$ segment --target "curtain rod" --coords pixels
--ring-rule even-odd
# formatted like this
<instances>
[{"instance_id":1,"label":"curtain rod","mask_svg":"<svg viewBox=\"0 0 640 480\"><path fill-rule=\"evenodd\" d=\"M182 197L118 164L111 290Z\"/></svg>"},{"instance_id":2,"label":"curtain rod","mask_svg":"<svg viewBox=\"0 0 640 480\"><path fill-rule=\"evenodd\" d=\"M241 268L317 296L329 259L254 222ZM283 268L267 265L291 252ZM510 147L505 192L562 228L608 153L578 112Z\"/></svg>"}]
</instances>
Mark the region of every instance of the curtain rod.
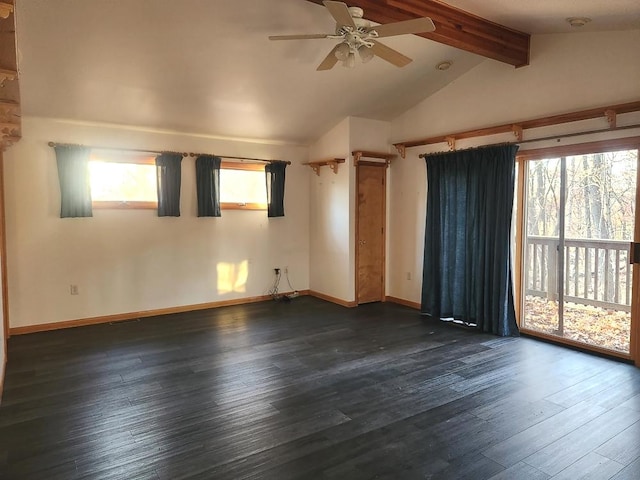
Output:
<instances>
[{"instance_id":1,"label":"curtain rod","mask_svg":"<svg viewBox=\"0 0 640 480\"><path fill-rule=\"evenodd\" d=\"M209 154L177 152L164 150L164 151L145 149L122 148L116 147L110 147L76 144L66 143L48 142L48 147L63 146L72 146L85 147L94 149L115 151L145 153L156 154L169 153L182 155L184 157L190 156L194 157L202 155L209 155ZM291 161L275 160L269 160L256 158L228 156L218 155L222 158L246 161L252 161L270 163L286 163L287 165L291 165Z\"/></svg>"},{"instance_id":2,"label":"curtain rod","mask_svg":"<svg viewBox=\"0 0 640 480\"><path fill-rule=\"evenodd\" d=\"M524 140L516 142L505 142L483 145L476 147L468 147L471 148L477 148L493 146L514 144L517 145L542 141L553 140L559 140L563 138L567 138L592 134L622 130L640 128L640 124L631 124L633 125L622 126L614 128L605 128L581 132L557 135ZM452 150L448 151L444 151L429 153L419 154L418 158L424 158L430 155L455 151L461 151L459 150Z\"/></svg>"},{"instance_id":3,"label":"curtain rod","mask_svg":"<svg viewBox=\"0 0 640 480\"><path fill-rule=\"evenodd\" d=\"M110 147L87 145L66 143L48 142L48 147L63 146L71 146L84 147L101 150L105 150L125 152L132 152L143 153L158 154L169 153L181 155L185 157L189 155L185 152L177 152L165 150L161 151L145 149L122 148L116 147Z\"/></svg>"},{"instance_id":4,"label":"curtain rod","mask_svg":"<svg viewBox=\"0 0 640 480\"><path fill-rule=\"evenodd\" d=\"M250 161L270 163L284 163L288 165L292 165L290 161L276 160L269 160L257 158L245 157L230 156L220 155L215 155L221 158L227 159L231 159L245 161ZM211 154L194 153L190 153L189 156L194 157L205 155L209 155Z\"/></svg>"}]
</instances>

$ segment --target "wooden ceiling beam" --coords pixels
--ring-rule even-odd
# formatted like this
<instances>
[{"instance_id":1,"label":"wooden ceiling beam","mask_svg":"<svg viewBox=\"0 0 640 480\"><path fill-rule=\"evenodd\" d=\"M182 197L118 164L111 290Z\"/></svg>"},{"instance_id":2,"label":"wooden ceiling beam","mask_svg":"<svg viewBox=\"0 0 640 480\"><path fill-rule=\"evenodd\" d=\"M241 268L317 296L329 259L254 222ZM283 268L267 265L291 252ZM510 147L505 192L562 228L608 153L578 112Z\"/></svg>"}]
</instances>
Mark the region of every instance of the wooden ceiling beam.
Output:
<instances>
[{"instance_id":1,"label":"wooden ceiling beam","mask_svg":"<svg viewBox=\"0 0 640 480\"><path fill-rule=\"evenodd\" d=\"M382 24L422 17L431 17L436 27L436 31L417 35L431 40L518 67L529 65L529 55L530 35L487 20L436 0L347 0L347 5L362 7L365 12L365 18ZM310 2L322 5L322 0L306 0Z\"/></svg>"}]
</instances>

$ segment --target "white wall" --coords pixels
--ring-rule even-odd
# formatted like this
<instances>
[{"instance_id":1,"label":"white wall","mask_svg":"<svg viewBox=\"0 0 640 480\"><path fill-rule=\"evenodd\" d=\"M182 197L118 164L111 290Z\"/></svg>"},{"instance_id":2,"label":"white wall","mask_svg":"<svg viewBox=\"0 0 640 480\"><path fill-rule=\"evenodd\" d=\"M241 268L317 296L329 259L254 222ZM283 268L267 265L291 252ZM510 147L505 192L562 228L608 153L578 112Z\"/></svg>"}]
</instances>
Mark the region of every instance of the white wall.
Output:
<instances>
[{"instance_id":1,"label":"white wall","mask_svg":"<svg viewBox=\"0 0 640 480\"><path fill-rule=\"evenodd\" d=\"M273 284L273 267L288 266L291 283L298 291L309 287L308 167L300 165L307 157L307 147L224 140L193 135L25 117L23 121L23 139L5 154L5 176L10 326L17 327L109 315L199 304L264 295ZM285 217L268 219L265 211L222 211L222 218L197 218L194 157L183 158L182 165L181 218L159 218L154 210L94 210L94 218L59 219L59 190L54 150L46 145L48 141L131 148L193 152L288 160L294 163L286 171ZM230 292L224 292L225 283L217 272L219 264L240 265L244 260L249 264L246 283ZM69 284L79 285L79 296L70 296Z\"/></svg>"},{"instance_id":2,"label":"white wall","mask_svg":"<svg viewBox=\"0 0 640 480\"><path fill-rule=\"evenodd\" d=\"M355 240L356 178L351 151L364 150L388 153L390 134L390 122L354 117L348 117L320 138L310 149L310 160L323 160L331 158L345 158L345 163L339 165L338 173L334 174L328 167L321 167L319 176L312 174L310 185L311 194L310 209L311 227L310 242L310 286L311 290L348 302L354 302L356 298L355 285Z\"/></svg>"},{"instance_id":3,"label":"white wall","mask_svg":"<svg viewBox=\"0 0 640 480\"><path fill-rule=\"evenodd\" d=\"M392 122L392 142L407 141L477 128L638 100L640 95L640 30L633 31L543 35L531 37L531 65L517 70L489 59ZM407 158L392 165L390 186L391 218L389 254L389 295L420 303L426 200L426 168L423 160L417 159L420 153L445 149L444 144L407 149ZM463 148L476 144L496 142L495 138L470 140L459 144ZM604 118L588 124L605 128L607 124ZM407 271L412 273L412 280L406 280ZM497 141L513 140L508 135ZM599 137L586 137L582 141L592 140ZM638 134L631 131L617 135ZM566 126L554 130L566 131Z\"/></svg>"},{"instance_id":4,"label":"white wall","mask_svg":"<svg viewBox=\"0 0 640 480\"><path fill-rule=\"evenodd\" d=\"M309 147L309 161L324 160L331 158L345 158L345 163L339 165L337 175L328 166L321 167L319 177L309 168L310 201L309 206L310 229L309 262L310 273L309 288L313 291L348 302L355 298L352 268L350 225L352 220L350 186L352 165L349 134L350 130L350 119L346 118Z\"/></svg>"}]
</instances>

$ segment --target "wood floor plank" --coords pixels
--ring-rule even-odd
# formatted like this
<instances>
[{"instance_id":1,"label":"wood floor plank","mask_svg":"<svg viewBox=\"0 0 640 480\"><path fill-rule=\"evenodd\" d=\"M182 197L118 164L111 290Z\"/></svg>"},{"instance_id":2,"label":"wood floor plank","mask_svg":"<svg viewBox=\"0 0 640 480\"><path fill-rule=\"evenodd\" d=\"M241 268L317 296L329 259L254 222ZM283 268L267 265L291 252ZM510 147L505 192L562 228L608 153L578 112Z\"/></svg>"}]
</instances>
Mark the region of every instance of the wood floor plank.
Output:
<instances>
[{"instance_id":1,"label":"wood floor plank","mask_svg":"<svg viewBox=\"0 0 640 480\"><path fill-rule=\"evenodd\" d=\"M587 403L580 403L561 412L537 424L494 445L483 451L484 455L507 467L514 465L578 428L590 420L596 418L606 412L605 408Z\"/></svg>"},{"instance_id":2,"label":"wood floor plank","mask_svg":"<svg viewBox=\"0 0 640 480\"><path fill-rule=\"evenodd\" d=\"M420 317L414 310L389 303L373 303L350 309L303 296L291 302L267 302L11 337L9 343L3 402L0 406L0 479L108 479L145 480L211 479L224 480L351 479L547 479L552 474L573 478L615 475L616 480L639 479L640 371L629 365L526 338L499 338Z\"/></svg>"},{"instance_id":3,"label":"wood floor plank","mask_svg":"<svg viewBox=\"0 0 640 480\"><path fill-rule=\"evenodd\" d=\"M597 448L595 452L601 455L617 462L625 466L632 463L640 458L640 421L638 421ZM624 407L621 407L621 411L624 411Z\"/></svg>"},{"instance_id":4,"label":"wood floor plank","mask_svg":"<svg viewBox=\"0 0 640 480\"><path fill-rule=\"evenodd\" d=\"M622 407L632 409L638 411L640 411L640 394L637 394L621 404Z\"/></svg>"},{"instance_id":5,"label":"wood floor plank","mask_svg":"<svg viewBox=\"0 0 640 480\"><path fill-rule=\"evenodd\" d=\"M640 458L634 462L621 470L616 475L611 478L611 480L637 480L640 476Z\"/></svg>"},{"instance_id":6,"label":"wood floor plank","mask_svg":"<svg viewBox=\"0 0 640 480\"><path fill-rule=\"evenodd\" d=\"M609 479L625 467L624 466L608 458L601 456L594 452L590 452L557 474L552 477L552 480L594 480Z\"/></svg>"},{"instance_id":7,"label":"wood floor plank","mask_svg":"<svg viewBox=\"0 0 640 480\"><path fill-rule=\"evenodd\" d=\"M551 475L555 475L583 457L586 453L595 450L605 442L619 434L640 420L640 413L618 407L604 413L536 452L524 459L525 462Z\"/></svg>"},{"instance_id":8,"label":"wood floor plank","mask_svg":"<svg viewBox=\"0 0 640 480\"><path fill-rule=\"evenodd\" d=\"M551 476L523 462L520 462L502 471L491 477L489 480L548 480Z\"/></svg>"}]
</instances>

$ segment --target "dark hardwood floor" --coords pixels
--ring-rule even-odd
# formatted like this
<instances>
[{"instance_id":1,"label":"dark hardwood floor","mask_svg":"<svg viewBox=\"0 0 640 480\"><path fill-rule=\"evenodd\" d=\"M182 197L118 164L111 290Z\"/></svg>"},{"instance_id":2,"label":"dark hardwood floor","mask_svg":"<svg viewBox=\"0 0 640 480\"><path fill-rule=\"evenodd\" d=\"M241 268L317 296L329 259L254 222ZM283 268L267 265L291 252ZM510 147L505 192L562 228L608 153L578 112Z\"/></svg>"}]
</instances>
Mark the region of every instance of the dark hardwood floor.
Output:
<instances>
[{"instance_id":1,"label":"dark hardwood floor","mask_svg":"<svg viewBox=\"0 0 640 480\"><path fill-rule=\"evenodd\" d=\"M525 338L498 338L453 326L423 320L414 310L391 304L373 304L347 309L306 296L287 303L272 302L13 337L9 341L4 397L0 409L0 479L22 479L380 479L640 479L640 368Z\"/></svg>"}]
</instances>

